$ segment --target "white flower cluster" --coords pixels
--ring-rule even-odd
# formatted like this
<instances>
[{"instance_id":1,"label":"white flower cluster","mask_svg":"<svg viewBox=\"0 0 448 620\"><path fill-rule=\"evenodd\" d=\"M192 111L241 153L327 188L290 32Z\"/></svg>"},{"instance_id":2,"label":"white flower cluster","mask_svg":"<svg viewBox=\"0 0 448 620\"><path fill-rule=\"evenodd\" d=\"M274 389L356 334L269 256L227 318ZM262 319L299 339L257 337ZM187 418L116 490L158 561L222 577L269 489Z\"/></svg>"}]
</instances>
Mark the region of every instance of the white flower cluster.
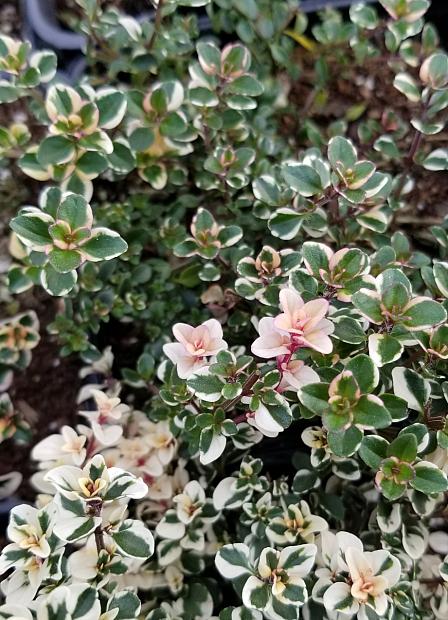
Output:
<instances>
[{"instance_id":1,"label":"white flower cluster","mask_svg":"<svg viewBox=\"0 0 448 620\"><path fill-rule=\"evenodd\" d=\"M79 397L84 404L92 397L95 407L91 412L82 404L80 413L88 423L65 428L37 444L32 452L40 469L32 479L39 492L36 508L24 504L13 509L7 535L11 541L0 555L0 571L7 574L1 586L6 603L0 607L0 618L23 620L57 618L63 604L67 617L91 620L115 620L115 610L126 604L128 610L123 618L135 619L141 611L138 591L157 596L167 590L174 599L162 603L158 610L146 607L146 620L213 618L213 602L205 585L190 582L190 575L200 574L214 559L219 573L239 585L243 608L234 608L231 619L246 618L276 620L287 618L312 617L313 605L322 605L329 620L390 618L414 568L408 556L422 561L410 587L430 605L435 618L444 620L448 606L448 563L426 552L428 533L424 525L411 529L397 506L390 512L378 509L377 522L383 537L382 548L369 546L347 531L332 532L322 510L300 498L305 469L298 471L291 487L283 480L270 482L262 473L262 461L245 456L238 473L216 480L211 498L206 492L209 476L201 475L191 480L168 421L150 422L145 414L119 401L116 382L110 377L111 354L107 351L94 370L100 369L105 381L99 385L84 386ZM310 427L303 435L303 441L312 448L311 460L317 468L331 461L334 481L358 479L350 471L350 459L337 459L327 447L322 429ZM222 531L225 512L241 508L241 525L247 533L241 543L225 544L228 534ZM448 544L441 532L429 536L430 545L440 553ZM385 540L402 530L402 548L392 536L389 546ZM191 600L195 600L195 615L188 616ZM107 591L106 613L100 595ZM146 525L154 528L156 541Z\"/></svg>"}]
</instances>

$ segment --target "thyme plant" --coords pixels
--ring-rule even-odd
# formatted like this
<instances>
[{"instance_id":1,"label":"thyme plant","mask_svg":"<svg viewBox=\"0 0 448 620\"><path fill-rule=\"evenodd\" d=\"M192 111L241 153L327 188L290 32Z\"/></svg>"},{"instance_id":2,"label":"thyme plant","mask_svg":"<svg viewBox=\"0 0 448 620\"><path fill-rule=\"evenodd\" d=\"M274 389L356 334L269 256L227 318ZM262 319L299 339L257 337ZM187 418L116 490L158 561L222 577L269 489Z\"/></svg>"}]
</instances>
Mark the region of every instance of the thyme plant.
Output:
<instances>
[{"instance_id":1,"label":"thyme plant","mask_svg":"<svg viewBox=\"0 0 448 620\"><path fill-rule=\"evenodd\" d=\"M111 2L77 0L82 18L75 23L86 36L86 73L77 85L61 82L54 51L33 51L28 43L0 36L0 101L10 124L0 128L0 155L6 170L29 187L30 199L10 220L10 267L2 282L2 303L10 310L0 325L0 437L9 442L29 439L29 431L7 393L18 372L24 372L39 341L39 316L21 307L22 300L42 288L49 304L57 300L48 331L59 341L61 357L78 356L83 366L77 423L56 429L33 446L35 505L20 504L11 509L7 543L0 556L2 619L39 620L242 620L447 619L448 613L448 220L445 197L432 199L428 188L442 186L448 163L444 131L448 106L448 60L432 24L424 22L429 0L380 0L380 5L352 4L348 18L334 10L323 11L311 25L296 0L153 0L154 18L141 20L122 14ZM0 477L4 496L19 486L20 473ZM350 103L333 106L341 79ZM209 16L210 28L201 28L200 12ZM27 122L14 117L16 109L25 110ZM378 97L386 88L387 105Z\"/></svg>"}]
</instances>

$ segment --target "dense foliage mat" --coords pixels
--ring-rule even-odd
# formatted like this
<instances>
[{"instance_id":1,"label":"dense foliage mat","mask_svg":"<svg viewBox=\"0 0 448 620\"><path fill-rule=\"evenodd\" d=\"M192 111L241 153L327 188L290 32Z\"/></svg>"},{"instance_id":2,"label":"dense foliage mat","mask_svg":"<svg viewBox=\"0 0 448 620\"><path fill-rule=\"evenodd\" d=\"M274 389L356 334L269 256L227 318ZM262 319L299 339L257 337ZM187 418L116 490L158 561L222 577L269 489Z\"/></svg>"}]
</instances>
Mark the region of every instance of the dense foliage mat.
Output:
<instances>
[{"instance_id":1,"label":"dense foliage mat","mask_svg":"<svg viewBox=\"0 0 448 620\"><path fill-rule=\"evenodd\" d=\"M80 0L67 19L86 35L86 74L78 85L64 83L57 72L57 55L0 35L0 154L4 168L1 191L10 217L9 266L2 278L0 301L6 318L0 323L0 427L6 462L17 444L31 447L35 504L21 503L12 508L0 564L3 620L188 620L201 619L424 620L448 618L448 247L446 122L448 106L448 59L433 25L424 22L429 0L381 0L380 6L353 4L347 16L329 9L309 21L296 0L158 0L152 21L121 14L113 2ZM24 381L43 332L42 323L61 352L42 382L67 377L63 361L70 355L82 364L77 416L58 429L52 422L64 407L65 391L32 425L14 401L15 380ZM0 495L25 494L20 470L0 475Z\"/></svg>"}]
</instances>

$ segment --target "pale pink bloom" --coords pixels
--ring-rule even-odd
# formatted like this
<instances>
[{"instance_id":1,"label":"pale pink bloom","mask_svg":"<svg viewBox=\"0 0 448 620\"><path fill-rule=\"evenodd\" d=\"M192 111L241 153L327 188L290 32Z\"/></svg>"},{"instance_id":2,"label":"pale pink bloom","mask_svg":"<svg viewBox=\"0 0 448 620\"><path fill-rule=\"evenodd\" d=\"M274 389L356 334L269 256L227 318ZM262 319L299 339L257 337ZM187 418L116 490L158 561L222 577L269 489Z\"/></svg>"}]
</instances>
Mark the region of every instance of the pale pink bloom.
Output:
<instances>
[{"instance_id":1,"label":"pale pink bloom","mask_svg":"<svg viewBox=\"0 0 448 620\"><path fill-rule=\"evenodd\" d=\"M329 336L333 332L334 328L333 324L328 320L324 318L328 310L329 306L328 301L322 298L311 300L305 304L302 298L297 292L290 288L285 288L280 291L280 305L283 312L275 318L275 326L279 329L288 332L291 336L293 342L299 347L310 347L324 354L329 354L332 350L332 342Z\"/></svg>"},{"instance_id":2,"label":"pale pink bloom","mask_svg":"<svg viewBox=\"0 0 448 620\"><path fill-rule=\"evenodd\" d=\"M298 390L303 386L312 383L316 383L320 382L320 378L316 371L310 367L305 365L304 361L300 360L291 360L279 363L279 369L282 373L282 378L277 390L277 391L281 392L287 389L293 389Z\"/></svg>"},{"instance_id":3,"label":"pale pink bloom","mask_svg":"<svg viewBox=\"0 0 448 620\"><path fill-rule=\"evenodd\" d=\"M94 398L97 409L96 411L80 411L79 413L90 420L93 419L100 424L112 423L120 420L123 414L128 413L130 409L129 406L121 402L120 398L116 396L110 396L97 389L91 389L91 396Z\"/></svg>"},{"instance_id":4,"label":"pale pink bloom","mask_svg":"<svg viewBox=\"0 0 448 620\"><path fill-rule=\"evenodd\" d=\"M227 343L223 340L223 334L221 324L215 319L209 319L197 327L193 327L184 323L178 323L173 326L173 334L178 342L165 344L163 350L165 354L177 367L177 372L180 378L185 379L201 368L207 365L207 357L215 355L220 351L228 347Z\"/></svg>"},{"instance_id":5,"label":"pale pink bloom","mask_svg":"<svg viewBox=\"0 0 448 620\"><path fill-rule=\"evenodd\" d=\"M173 458L176 446L176 440L171 432L167 421L159 421L161 422L154 423L150 422L149 429L149 433L146 439L148 443L154 451L160 461L164 466L169 464Z\"/></svg>"},{"instance_id":6,"label":"pale pink bloom","mask_svg":"<svg viewBox=\"0 0 448 620\"><path fill-rule=\"evenodd\" d=\"M361 604L368 603L375 609L378 615L382 616L386 613L388 605L388 600L386 594L386 590L393 586L399 580L401 573L401 569L399 561L394 557L390 556L387 551L381 550L364 553L355 548L349 547L346 551L346 560L349 570L352 582L351 591L353 598ZM392 565L385 571L383 567L387 560Z\"/></svg>"},{"instance_id":7,"label":"pale pink bloom","mask_svg":"<svg viewBox=\"0 0 448 620\"><path fill-rule=\"evenodd\" d=\"M288 332L278 329L275 325L275 319L271 317L265 317L260 319L258 327L259 337L253 343L251 347L252 353L259 357L268 359L290 353L291 338Z\"/></svg>"},{"instance_id":8,"label":"pale pink bloom","mask_svg":"<svg viewBox=\"0 0 448 620\"><path fill-rule=\"evenodd\" d=\"M91 425L95 438L104 446L111 446L116 444L122 435L123 432L122 425L113 423L120 420L122 416L130 411L129 406L121 402L120 398L114 396L110 396L99 390L95 389L91 389L91 396L94 398L97 409L96 411L80 411L79 413L88 419Z\"/></svg>"}]
</instances>

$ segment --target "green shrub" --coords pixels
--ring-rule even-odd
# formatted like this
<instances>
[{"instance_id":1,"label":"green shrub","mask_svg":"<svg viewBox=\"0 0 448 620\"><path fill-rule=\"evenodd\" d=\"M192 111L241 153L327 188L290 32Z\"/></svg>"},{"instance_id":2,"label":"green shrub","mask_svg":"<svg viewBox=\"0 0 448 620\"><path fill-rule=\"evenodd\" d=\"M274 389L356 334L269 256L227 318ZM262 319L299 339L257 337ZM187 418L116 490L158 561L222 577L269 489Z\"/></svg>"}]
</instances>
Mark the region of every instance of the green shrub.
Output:
<instances>
[{"instance_id":1,"label":"green shrub","mask_svg":"<svg viewBox=\"0 0 448 620\"><path fill-rule=\"evenodd\" d=\"M43 288L47 296L62 298L48 330L59 339L61 356L80 355L87 380L79 395L80 424L59 429L34 445L36 507L23 504L11 509L7 544L0 558L4 601L0 618L145 620L217 618L224 620L328 619L393 620L447 618L448 608L448 536L445 525L448 497L448 221L443 171L448 170L448 150L443 146L448 100L448 56L441 49L435 28L424 21L428 0L380 0L383 8L354 3L347 19L334 10L323 11L311 26L295 0L158 0L154 19L141 22L93 0L77 0L83 17L77 26L86 36L87 72L79 84L70 86L59 81L53 52L32 52L29 44L0 36L0 98L6 114L19 104L29 120L0 128L0 156L19 186L25 178L44 183L39 196L29 180L31 201L11 217L11 263L4 296L16 310L24 292ZM26 368L40 336L36 313L24 310L0 324L0 378L3 391L9 387L13 370ZM0 404L0 437L22 439L28 434L5 391ZM213 32L199 32L197 8L206 6ZM7 492L18 482L6 477Z\"/></svg>"}]
</instances>

